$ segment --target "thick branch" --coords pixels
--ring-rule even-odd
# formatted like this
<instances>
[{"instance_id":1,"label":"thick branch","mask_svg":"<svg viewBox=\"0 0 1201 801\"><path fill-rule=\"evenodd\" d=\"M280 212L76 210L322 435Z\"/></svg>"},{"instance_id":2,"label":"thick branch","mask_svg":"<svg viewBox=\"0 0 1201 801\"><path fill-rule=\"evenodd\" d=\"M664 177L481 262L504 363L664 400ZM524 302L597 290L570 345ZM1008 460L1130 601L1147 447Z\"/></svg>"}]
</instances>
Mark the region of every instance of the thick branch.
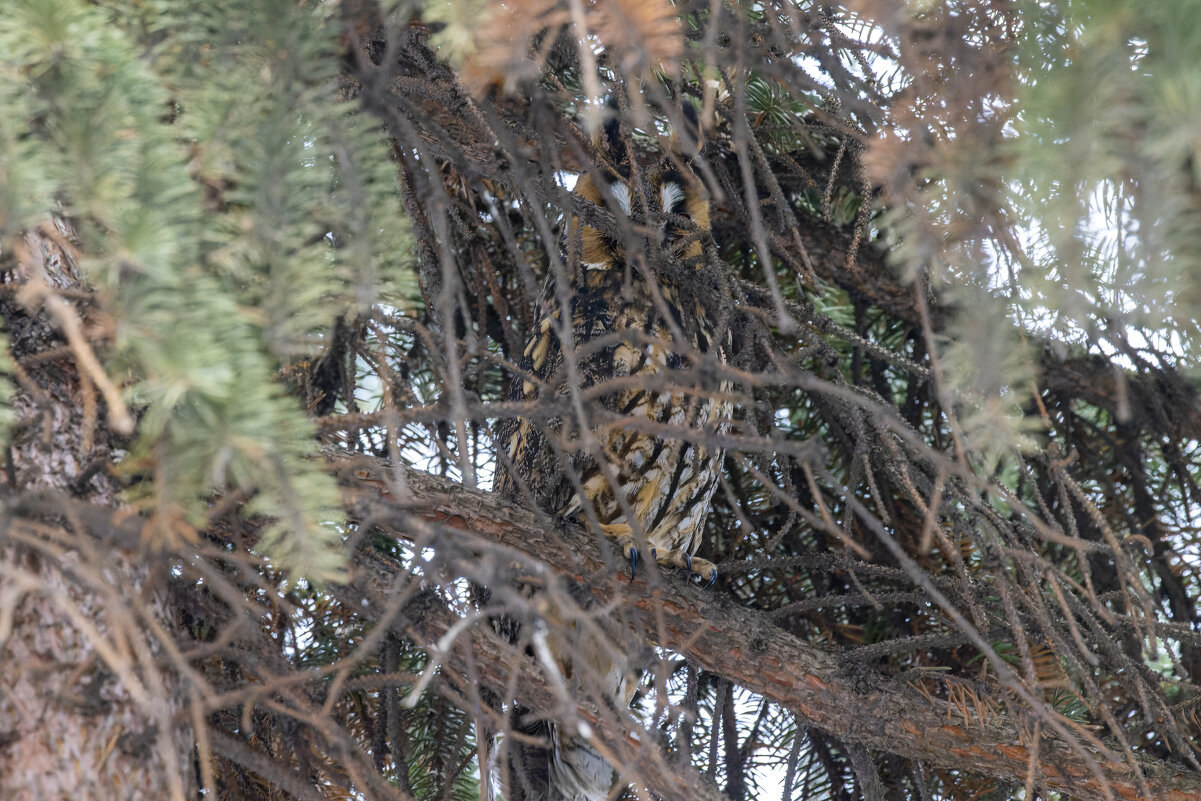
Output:
<instances>
[{"instance_id":1,"label":"thick branch","mask_svg":"<svg viewBox=\"0 0 1201 801\"><path fill-rule=\"evenodd\" d=\"M913 687L858 665L850 668L838 655L804 642L773 625L764 614L732 604L729 599L677 580L640 580L631 584L606 569L599 547L590 534L578 529L555 530L540 525L533 514L491 495L403 467L398 477L379 461L364 457L330 457L343 485L346 505L356 516L404 533L418 523L439 525L441 535L496 542L521 551L588 585L598 602L622 604L633 624L656 644L682 654L697 665L775 701L818 727L848 742L953 769L977 772L1016 782L1025 781L1031 756L1030 737L1000 712L950 711ZM1123 751L1093 752L1044 732L1036 751L1039 778L1047 789L1088 798L1201 799L1201 777L1177 766L1140 758L1141 782ZM403 486L403 498L392 491ZM608 578L593 580L599 572Z\"/></svg>"}]
</instances>

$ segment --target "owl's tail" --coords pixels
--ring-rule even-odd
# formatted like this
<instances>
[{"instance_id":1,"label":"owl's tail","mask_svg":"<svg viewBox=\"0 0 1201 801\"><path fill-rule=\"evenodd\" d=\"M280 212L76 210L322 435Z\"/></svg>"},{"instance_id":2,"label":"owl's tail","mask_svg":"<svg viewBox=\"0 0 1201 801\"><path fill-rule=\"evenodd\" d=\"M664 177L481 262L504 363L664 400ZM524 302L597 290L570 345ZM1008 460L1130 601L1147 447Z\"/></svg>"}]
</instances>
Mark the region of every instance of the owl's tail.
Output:
<instances>
[{"instance_id":1,"label":"owl's tail","mask_svg":"<svg viewBox=\"0 0 1201 801\"><path fill-rule=\"evenodd\" d=\"M519 736L513 737L507 747L509 776L504 784L505 801L606 801L615 782L615 770L584 738L567 733L563 727L551 722L540 721L534 724L513 728ZM514 710L518 714L529 710Z\"/></svg>"},{"instance_id":2,"label":"owl's tail","mask_svg":"<svg viewBox=\"0 0 1201 801\"><path fill-rule=\"evenodd\" d=\"M552 724L551 737L553 752L550 774L551 795L549 801L602 801L607 798L615 778L615 771L587 741L579 737L573 737Z\"/></svg>"},{"instance_id":3,"label":"owl's tail","mask_svg":"<svg viewBox=\"0 0 1201 801\"><path fill-rule=\"evenodd\" d=\"M510 723L513 734L504 743L502 781L506 801L606 801L618 779L615 769L590 743L589 724L576 720L559 723L515 706ZM557 680L572 698L590 698L600 706L619 711L628 709L639 682L636 672L626 672L635 645L622 639L622 627L606 626L603 616L591 616L588 623L552 612L547 618L554 636L534 634L532 651L542 651L544 668L558 670ZM581 612L591 605L591 596L584 587L573 586L569 589ZM551 605L560 612L573 604Z\"/></svg>"}]
</instances>

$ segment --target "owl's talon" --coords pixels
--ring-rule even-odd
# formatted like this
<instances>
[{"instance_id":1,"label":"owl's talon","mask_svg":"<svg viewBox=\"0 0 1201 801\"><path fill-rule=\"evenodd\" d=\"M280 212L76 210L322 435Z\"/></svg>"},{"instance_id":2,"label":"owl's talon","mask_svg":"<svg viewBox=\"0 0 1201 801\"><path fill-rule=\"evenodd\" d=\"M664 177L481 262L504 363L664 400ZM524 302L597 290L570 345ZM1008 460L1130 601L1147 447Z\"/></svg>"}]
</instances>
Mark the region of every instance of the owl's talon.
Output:
<instances>
[{"instance_id":1,"label":"owl's talon","mask_svg":"<svg viewBox=\"0 0 1201 801\"><path fill-rule=\"evenodd\" d=\"M709 561L701 558L692 558L689 554L684 554L683 559L688 568L690 576L696 576L705 581L704 586L707 588L713 585L716 580L718 573L716 565Z\"/></svg>"},{"instance_id":2,"label":"owl's talon","mask_svg":"<svg viewBox=\"0 0 1201 801\"><path fill-rule=\"evenodd\" d=\"M630 562L631 569L630 580L633 581L636 574L640 556L631 530L628 524L621 522L614 523L601 523L598 528L604 536L616 542L625 558Z\"/></svg>"},{"instance_id":3,"label":"owl's talon","mask_svg":"<svg viewBox=\"0 0 1201 801\"><path fill-rule=\"evenodd\" d=\"M685 553L684 556L685 563L686 577L690 579L693 573L692 568L692 559L690 554Z\"/></svg>"}]
</instances>

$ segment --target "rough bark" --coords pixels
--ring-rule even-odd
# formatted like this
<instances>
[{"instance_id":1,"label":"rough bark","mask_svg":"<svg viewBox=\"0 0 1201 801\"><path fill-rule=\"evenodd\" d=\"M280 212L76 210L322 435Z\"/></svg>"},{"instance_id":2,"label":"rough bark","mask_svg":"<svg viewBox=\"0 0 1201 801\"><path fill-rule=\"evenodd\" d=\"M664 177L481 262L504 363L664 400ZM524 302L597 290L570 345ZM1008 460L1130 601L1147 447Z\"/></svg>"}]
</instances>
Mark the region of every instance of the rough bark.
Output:
<instances>
[{"instance_id":1,"label":"rough bark","mask_svg":"<svg viewBox=\"0 0 1201 801\"><path fill-rule=\"evenodd\" d=\"M159 651L135 609L151 610L161 622L168 616L158 599L141 597L149 570L131 551L107 548L92 536L85 522L67 512L66 499L87 499L95 508L114 506L118 486L106 469L114 449L124 444L99 422L103 409L95 388L77 367L80 343L70 344L41 308L48 298L60 303L58 315L86 316L86 303L75 309L64 301L78 281L70 231L60 222L50 221L23 241L29 255L0 287L0 316L20 367L21 382L13 403L18 415L6 453L4 482L0 487L0 699L0 793L7 799L183 799L188 782L191 741L181 735L174 717L178 707L174 678L159 668ZM30 500L41 509L38 519L23 518L21 504Z\"/></svg>"}]
</instances>

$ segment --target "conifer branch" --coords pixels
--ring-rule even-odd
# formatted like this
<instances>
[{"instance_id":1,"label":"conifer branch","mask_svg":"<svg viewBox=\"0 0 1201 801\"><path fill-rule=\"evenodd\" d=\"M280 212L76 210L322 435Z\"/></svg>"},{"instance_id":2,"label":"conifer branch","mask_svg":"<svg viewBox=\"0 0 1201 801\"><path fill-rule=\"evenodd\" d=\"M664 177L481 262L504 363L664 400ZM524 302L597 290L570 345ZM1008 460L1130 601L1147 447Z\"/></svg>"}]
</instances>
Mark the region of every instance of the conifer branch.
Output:
<instances>
[{"instance_id":1,"label":"conifer branch","mask_svg":"<svg viewBox=\"0 0 1201 801\"><path fill-rule=\"evenodd\" d=\"M1027 781L1031 759L1037 759L1036 774L1044 787L1082 798L1201 799L1201 777L1189 776L1184 768L1141 757L1135 762L1119 748L1068 741L1042 727L1042 740L1033 746L1029 733L1036 721L1014 721L996 709L1014 709L998 688L995 698L974 697L975 704L942 702L913 680L882 676L841 654L809 645L774 625L766 614L731 604L727 598L667 576L630 582L606 564L594 538L579 527L548 528L531 513L493 495L407 468L400 468L403 497L392 495L397 469L369 457L347 457L327 450L327 460L340 479L346 508L356 517L404 537L418 521L469 550L491 543L519 551L586 585L599 604L618 604L655 644L680 653L696 665L773 700L818 728L848 742L946 768L972 771L1019 783ZM492 644L477 660L507 662L506 671L523 670L520 688L539 683ZM378 558L359 556L354 583L380 568ZM425 644L433 643L455 622L449 617L431 625ZM522 701L547 701L544 687ZM377 588L389 583L375 579Z\"/></svg>"}]
</instances>

